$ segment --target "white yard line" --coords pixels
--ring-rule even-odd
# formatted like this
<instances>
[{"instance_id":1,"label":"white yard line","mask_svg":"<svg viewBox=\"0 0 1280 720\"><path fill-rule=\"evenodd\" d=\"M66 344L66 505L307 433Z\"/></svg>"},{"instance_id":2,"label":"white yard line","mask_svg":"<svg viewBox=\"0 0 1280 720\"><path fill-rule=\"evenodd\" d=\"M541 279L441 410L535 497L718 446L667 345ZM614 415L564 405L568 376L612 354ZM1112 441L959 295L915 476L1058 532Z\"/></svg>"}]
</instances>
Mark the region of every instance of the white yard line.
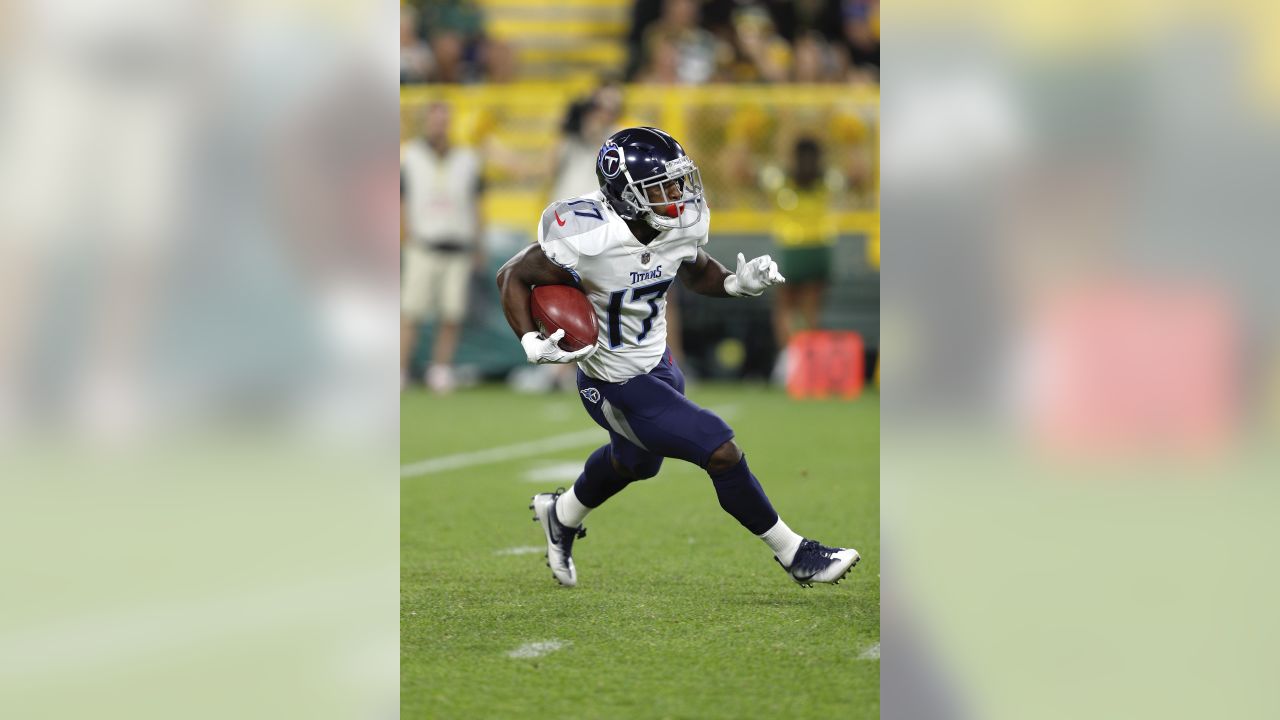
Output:
<instances>
[{"instance_id":1,"label":"white yard line","mask_svg":"<svg viewBox=\"0 0 1280 720\"><path fill-rule=\"evenodd\" d=\"M542 657L550 653L562 649L570 643L557 640L550 640L537 642L527 643L513 650L507 652L506 655L511 658L522 659Z\"/></svg>"},{"instance_id":2,"label":"white yard line","mask_svg":"<svg viewBox=\"0 0 1280 720\"><path fill-rule=\"evenodd\" d=\"M533 467L523 473L522 478L525 482L537 483L560 482L568 482L576 480L583 470L584 460L579 460L572 462L550 464Z\"/></svg>"},{"instance_id":3,"label":"white yard line","mask_svg":"<svg viewBox=\"0 0 1280 720\"><path fill-rule=\"evenodd\" d=\"M537 440L490 448L482 450L432 458L401 466L401 480L474 466L504 462L516 459L539 456L558 451L579 448L603 442L607 437L601 428L580 431L544 438Z\"/></svg>"},{"instance_id":4,"label":"white yard line","mask_svg":"<svg viewBox=\"0 0 1280 720\"><path fill-rule=\"evenodd\" d=\"M541 553L546 551L546 546L516 546L495 551L494 555L504 556L513 555L521 555Z\"/></svg>"},{"instance_id":5,"label":"white yard line","mask_svg":"<svg viewBox=\"0 0 1280 720\"><path fill-rule=\"evenodd\" d=\"M425 459L401 466L401 480L480 465L493 464L528 457L537 457L560 451L584 447L603 442L604 437L602 429L594 428L540 439L481 450ZM735 403L709 408L725 419L735 416L739 408Z\"/></svg>"},{"instance_id":6,"label":"white yard line","mask_svg":"<svg viewBox=\"0 0 1280 720\"><path fill-rule=\"evenodd\" d=\"M865 660L880 660L880 643L878 642L875 644L865 649L858 657L858 659Z\"/></svg>"}]
</instances>

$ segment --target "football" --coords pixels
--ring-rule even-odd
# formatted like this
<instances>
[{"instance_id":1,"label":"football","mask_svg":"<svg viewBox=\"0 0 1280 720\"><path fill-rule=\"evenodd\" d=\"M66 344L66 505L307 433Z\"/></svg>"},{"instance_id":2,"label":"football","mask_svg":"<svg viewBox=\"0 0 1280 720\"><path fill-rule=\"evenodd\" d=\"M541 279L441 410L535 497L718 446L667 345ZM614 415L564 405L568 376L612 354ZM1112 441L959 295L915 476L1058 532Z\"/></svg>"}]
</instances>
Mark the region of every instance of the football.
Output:
<instances>
[{"instance_id":1,"label":"football","mask_svg":"<svg viewBox=\"0 0 1280 720\"><path fill-rule=\"evenodd\" d=\"M566 332L558 344L561 349L570 352L595 344L598 338L598 327L593 307L585 294L570 285L548 285L533 288L531 302L531 314L543 335L549 336L560 328Z\"/></svg>"}]
</instances>

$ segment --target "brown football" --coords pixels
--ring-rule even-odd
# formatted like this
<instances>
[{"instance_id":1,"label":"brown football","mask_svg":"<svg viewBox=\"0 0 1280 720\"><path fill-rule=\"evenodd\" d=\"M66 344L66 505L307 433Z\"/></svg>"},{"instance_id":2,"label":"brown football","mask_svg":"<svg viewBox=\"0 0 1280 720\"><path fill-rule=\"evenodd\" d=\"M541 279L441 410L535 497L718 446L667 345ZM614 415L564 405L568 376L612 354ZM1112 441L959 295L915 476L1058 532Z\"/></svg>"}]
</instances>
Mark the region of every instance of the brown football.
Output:
<instances>
[{"instance_id":1,"label":"brown football","mask_svg":"<svg viewBox=\"0 0 1280 720\"><path fill-rule=\"evenodd\" d=\"M560 349L570 352L595 344L598 338L598 327L594 310L586 295L575 287L564 285L537 286L532 290L531 315L544 336L549 336L559 329L564 329L566 335L558 342Z\"/></svg>"}]
</instances>

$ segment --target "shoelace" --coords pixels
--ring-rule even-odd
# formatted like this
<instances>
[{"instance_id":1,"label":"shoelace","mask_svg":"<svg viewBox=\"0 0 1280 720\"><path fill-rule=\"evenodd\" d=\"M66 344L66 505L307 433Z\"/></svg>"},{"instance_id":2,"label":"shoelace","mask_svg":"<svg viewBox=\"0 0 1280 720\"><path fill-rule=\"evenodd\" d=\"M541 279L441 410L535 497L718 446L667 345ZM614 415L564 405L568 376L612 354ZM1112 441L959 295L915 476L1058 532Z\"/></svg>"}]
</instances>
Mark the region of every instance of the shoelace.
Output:
<instances>
[{"instance_id":1,"label":"shoelace","mask_svg":"<svg viewBox=\"0 0 1280 720\"><path fill-rule=\"evenodd\" d=\"M838 549L822 545L816 541L804 540L796 553L790 570L812 571L817 572L829 565Z\"/></svg>"},{"instance_id":2,"label":"shoelace","mask_svg":"<svg viewBox=\"0 0 1280 720\"><path fill-rule=\"evenodd\" d=\"M559 542L566 550L571 547L575 539L586 537L586 527L573 528L560 524L560 538Z\"/></svg>"}]
</instances>

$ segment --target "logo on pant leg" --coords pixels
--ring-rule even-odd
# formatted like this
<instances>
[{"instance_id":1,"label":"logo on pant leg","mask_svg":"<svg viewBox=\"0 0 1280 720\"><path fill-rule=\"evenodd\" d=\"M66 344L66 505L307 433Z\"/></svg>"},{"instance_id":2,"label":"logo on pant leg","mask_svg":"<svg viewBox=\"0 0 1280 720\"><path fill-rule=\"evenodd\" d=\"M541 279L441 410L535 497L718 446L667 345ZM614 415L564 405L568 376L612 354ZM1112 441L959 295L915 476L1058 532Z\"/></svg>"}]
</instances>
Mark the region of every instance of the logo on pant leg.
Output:
<instances>
[{"instance_id":1,"label":"logo on pant leg","mask_svg":"<svg viewBox=\"0 0 1280 720\"><path fill-rule=\"evenodd\" d=\"M581 395L592 403L600 403L600 392L595 388L587 388L580 391Z\"/></svg>"}]
</instances>

